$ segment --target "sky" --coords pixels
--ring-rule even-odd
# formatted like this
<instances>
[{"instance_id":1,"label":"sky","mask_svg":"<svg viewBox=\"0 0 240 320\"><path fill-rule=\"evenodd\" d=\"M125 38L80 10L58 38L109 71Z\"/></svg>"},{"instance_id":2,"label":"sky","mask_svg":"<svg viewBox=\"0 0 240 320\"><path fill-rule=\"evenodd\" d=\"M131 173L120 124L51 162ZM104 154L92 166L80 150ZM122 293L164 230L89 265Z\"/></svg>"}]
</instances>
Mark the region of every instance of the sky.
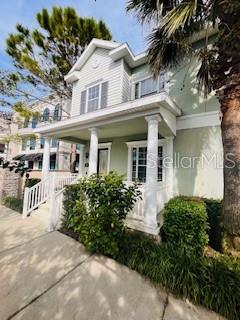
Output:
<instances>
[{"instance_id":1,"label":"sky","mask_svg":"<svg viewBox=\"0 0 240 320\"><path fill-rule=\"evenodd\" d=\"M42 10L42 8L46 8L50 9L54 6L70 6L75 8L79 15L91 17L104 20L110 30L111 30L114 40L118 42L128 42L134 53L140 53L145 50L146 44L145 38L149 31L146 26L142 27L137 20L136 17L131 14L126 14L125 8L126 4L126 0L44 0L1 0L0 5L0 69L7 69L11 68L11 61L5 52L5 40L10 32L14 32L16 24L20 23L30 28L32 27L36 27L36 13Z\"/></svg>"}]
</instances>

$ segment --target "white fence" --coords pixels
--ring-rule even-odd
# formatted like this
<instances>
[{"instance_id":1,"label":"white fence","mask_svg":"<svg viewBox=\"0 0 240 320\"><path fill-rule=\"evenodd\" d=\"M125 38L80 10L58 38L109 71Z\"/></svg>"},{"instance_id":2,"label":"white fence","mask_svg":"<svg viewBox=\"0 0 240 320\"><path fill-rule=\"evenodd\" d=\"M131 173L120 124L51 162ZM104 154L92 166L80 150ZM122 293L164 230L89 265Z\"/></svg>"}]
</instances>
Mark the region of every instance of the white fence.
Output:
<instances>
[{"instance_id":1,"label":"white fence","mask_svg":"<svg viewBox=\"0 0 240 320\"><path fill-rule=\"evenodd\" d=\"M65 185L70 185L73 181L77 180L78 176L76 174L61 176L56 176L53 174L47 178L41 181L32 187L30 188L25 187L24 195L23 214L23 218L26 218L28 214L45 202L54 194L59 191L63 189Z\"/></svg>"}]
</instances>

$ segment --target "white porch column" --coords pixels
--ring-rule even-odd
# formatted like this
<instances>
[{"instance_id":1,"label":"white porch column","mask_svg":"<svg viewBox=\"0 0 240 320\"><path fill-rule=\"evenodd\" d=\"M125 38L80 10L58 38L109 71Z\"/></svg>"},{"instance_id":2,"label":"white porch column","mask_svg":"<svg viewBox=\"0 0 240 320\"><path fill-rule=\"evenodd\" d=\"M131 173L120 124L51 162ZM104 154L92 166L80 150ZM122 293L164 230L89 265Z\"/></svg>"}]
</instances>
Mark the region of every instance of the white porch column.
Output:
<instances>
[{"instance_id":1,"label":"white porch column","mask_svg":"<svg viewBox=\"0 0 240 320\"><path fill-rule=\"evenodd\" d=\"M79 160L79 171L78 173L80 177L83 177L84 175L84 153L85 145L82 144L80 147Z\"/></svg>"},{"instance_id":2,"label":"white porch column","mask_svg":"<svg viewBox=\"0 0 240 320\"><path fill-rule=\"evenodd\" d=\"M98 132L97 128L94 128L90 129L91 133L90 144L89 161L89 169L88 174L89 176L95 173L97 173L97 169L98 153Z\"/></svg>"},{"instance_id":3,"label":"white porch column","mask_svg":"<svg viewBox=\"0 0 240 320\"><path fill-rule=\"evenodd\" d=\"M158 169L158 125L162 118L158 115L152 115L145 118L148 123L148 130L147 153L147 163L146 174L145 197L145 211L144 222L147 229L149 229L149 233L156 234L158 233L157 216L157 191Z\"/></svg>"},{"instance_id":4,"label":"white porch column","mask_svg":"<svg viewBox=\"0 0 240 320\"><path fill-rule=\"evenodd\" d=\"M48 137L45 138L44 147L43 159L42 170L42 177L43 179L47 178L48 174L49 174L50 164L50 138Z\"/></svg>"}]
</instances>

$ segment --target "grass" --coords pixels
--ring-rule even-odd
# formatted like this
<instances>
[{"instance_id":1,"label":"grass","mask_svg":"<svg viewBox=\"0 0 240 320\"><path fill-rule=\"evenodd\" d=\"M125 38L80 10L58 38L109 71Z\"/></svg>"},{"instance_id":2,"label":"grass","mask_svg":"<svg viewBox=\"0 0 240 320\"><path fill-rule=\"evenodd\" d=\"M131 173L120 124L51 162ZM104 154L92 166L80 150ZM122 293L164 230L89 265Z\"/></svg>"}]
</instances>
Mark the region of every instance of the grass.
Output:
<instances>
[{"instance_id":1,"label":"grass","mask_svg":"<svg viewBox=\"0 0 240 320\"><path fill-rule=\"evenodd\" d=\"M3 199L3 205L5 205L7 207L20 213L22 213L23 205L23 200L15 197L7 197Z\"/></svg>"}]
</instances>

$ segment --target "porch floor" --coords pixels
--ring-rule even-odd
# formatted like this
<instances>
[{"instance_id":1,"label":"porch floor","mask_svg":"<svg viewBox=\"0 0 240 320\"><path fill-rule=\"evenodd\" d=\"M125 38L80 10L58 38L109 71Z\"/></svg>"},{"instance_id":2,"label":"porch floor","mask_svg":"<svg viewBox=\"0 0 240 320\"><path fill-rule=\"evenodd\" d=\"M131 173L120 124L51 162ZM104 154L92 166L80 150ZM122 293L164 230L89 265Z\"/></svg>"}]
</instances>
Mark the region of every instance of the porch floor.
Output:
<instances>
[{"instance_id":1,"label":"porch floor","mask_svg":"<svg viewBox=\"0 0 240 320\"><path fill-rule=\"evenodd\" d=\"M0 205L0 281L1 285L0 298L0 320L15 319L33 320L52 319L57 320L66 319L70 320L77 319L105 320L110 319L143 320L147 319L156 320L162 319L167 320L199 319L214 320L221 319L218 315L184 301L176 299L162 290L154 287L137 273L103 256L90 255L81 244L66 236L56 231L48 233L45 224L35 215L22 221L21 215Z\"/></svg>"}]
</instances>

